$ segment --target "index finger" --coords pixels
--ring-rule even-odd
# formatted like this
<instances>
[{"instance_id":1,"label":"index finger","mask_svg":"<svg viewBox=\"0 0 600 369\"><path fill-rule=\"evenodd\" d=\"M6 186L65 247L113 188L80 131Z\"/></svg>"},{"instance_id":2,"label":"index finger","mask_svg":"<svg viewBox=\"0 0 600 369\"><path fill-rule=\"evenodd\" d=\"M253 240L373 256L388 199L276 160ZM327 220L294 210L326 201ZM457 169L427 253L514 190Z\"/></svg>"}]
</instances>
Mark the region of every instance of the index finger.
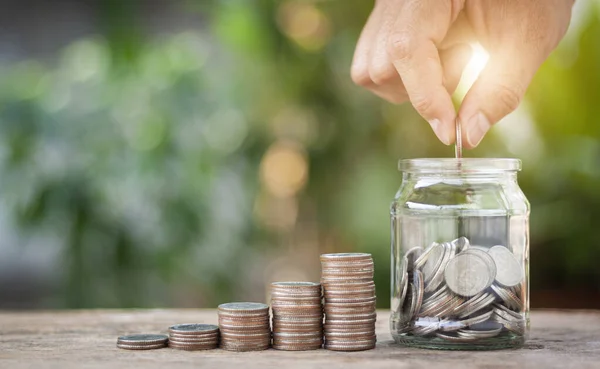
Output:
<instances>
[{"instance_id":1,"label":"index finger","mask_svg":"<svg viewBox=\"0 0 600 369\"><path fill-rule=\"evenodd\" d=\"M416 1L409 1L407 6L400 13L388 42L388 52L403 82L412 104L422 117L429 122L440 141L448 145L452 143L455 138L454 125L456 114L450 95L444 86L442 66L436 44L442 40L450 25L452 11L440 5L444 2Z\"/></svg>"}]
</instances>

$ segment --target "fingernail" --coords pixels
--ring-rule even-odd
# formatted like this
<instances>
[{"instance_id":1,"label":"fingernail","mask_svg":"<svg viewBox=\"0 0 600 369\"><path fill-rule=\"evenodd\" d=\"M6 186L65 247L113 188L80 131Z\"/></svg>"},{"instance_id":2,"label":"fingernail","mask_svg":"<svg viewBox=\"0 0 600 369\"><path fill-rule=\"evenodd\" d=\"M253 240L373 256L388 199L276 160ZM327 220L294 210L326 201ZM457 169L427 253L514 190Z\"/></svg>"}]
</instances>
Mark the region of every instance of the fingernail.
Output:
<instances>
[{"instance_id":1,"label":"fingernail","mask_svg":"<svg viewBox=\"0 0 600 369\"><path fill-rule=\"evenodd\" d=\"M439 119L433 119L429 121L428 122L437 136L440 140L440 141L446 145L450 145L450 140L447 134L443 128Z\"/></svg>"},{"instance_id":2,"label":"fingernail","mask_svg":"<svg viewBox=\"0 0 600 369\"><path fill-rule=\"evenodd\" d=\"M490 123L483 113L479 112L469 119L467 126L467 141L471 147L475 147L479 144L490 127Z\"/></svg>"}]
</instances>

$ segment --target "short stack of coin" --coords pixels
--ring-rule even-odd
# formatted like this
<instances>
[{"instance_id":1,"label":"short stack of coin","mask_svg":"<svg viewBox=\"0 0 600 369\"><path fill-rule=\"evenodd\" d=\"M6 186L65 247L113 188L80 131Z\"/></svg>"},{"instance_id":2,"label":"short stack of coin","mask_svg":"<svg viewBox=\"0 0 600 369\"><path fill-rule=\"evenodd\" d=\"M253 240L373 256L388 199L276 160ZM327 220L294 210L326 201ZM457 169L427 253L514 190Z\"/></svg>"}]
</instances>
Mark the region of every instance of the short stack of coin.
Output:
<instances>
[{"instance_id":1,"label":"short stack of coin","mask_svg":"<svg viewBox=\"0 0 600 369\"><path fill-rule=\"evenodd\" d=\"M233 351L256 351L269 349L271 341L271 336L269 306L261 303L244 302L229 303L218 305L219 327L221 336L220 347L226 350Z\"/></svg>"},{"instance_id":2,"label":"short stack of coin","mask_svg":"<svg viewBox=\"0 0 600 369\"><path fill-rule=\"evenodd\" d=\"M370 254L360 253L341 253L337 254L325 254L321 255L322 272L321 281L323 287L324 299L325 322L324 326L325 348L330 350L343 351L356 351L374 349L376 342L375 324L376 320L376 304L375 285L373 280L374 270L374 264Z\"/></svg>"},{"instance_id":3,"label":"short stack of coin","mask_svg":"<svg viewBox=\"0 0 600 369\"><path fill-rule=\"evenodd\" d=\"M133 350L145 350L162 348L167 346L168 337L166 335L158 334L138 334L134 335L121 336L117 338L117 347L122 349Z\"/></svg>"},{"instance_id":4,"label":"short stack of coin","mask_svg":"<svg viewBox=\"0 0 600 369\"><path fill-rule=\"evenodd\" d=\"M219 329L217 325L203 324L180 324L169 327L169 347L177 349L192 351L193 350L203 350L214 349L218 347L219 337Z\"/></svg>"},{"instance_id":5,"label":"short stack of coin","mask_svg":"<svg viewBox=\"0 0 600 369\"><path fill-rule=\"evenodd\" d=\"M271 284L271 306L273 314L273 348L281 350L293 351L310 350L321 348L323 341L323 316L321 284L309 282L276 282Z\"/></svg>"}]
</instances>

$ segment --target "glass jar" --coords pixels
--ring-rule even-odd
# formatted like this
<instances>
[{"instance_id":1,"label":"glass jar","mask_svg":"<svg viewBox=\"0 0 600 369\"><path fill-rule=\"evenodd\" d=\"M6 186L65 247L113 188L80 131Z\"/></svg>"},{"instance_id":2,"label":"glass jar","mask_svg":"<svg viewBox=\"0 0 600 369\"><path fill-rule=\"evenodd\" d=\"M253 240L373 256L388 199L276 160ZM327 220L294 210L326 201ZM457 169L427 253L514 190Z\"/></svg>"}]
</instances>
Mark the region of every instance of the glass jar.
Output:
<instances>
[{"instance_id":1,"label":"glass jar","mask_svg":"<svg viewBox=\"0 0 600 369\"><path fill-rule=\"evenodd\" d=\"M392 241L391 246L392 290L390 328L395 341L401 344L424 348L482 350L521 347L527 337L529 329L529 203L516 182L521 163L516 159L464 159L418 159L400 160L399 168L403 173L402 183L391 206Z\"/></svg>"}]
</instances>

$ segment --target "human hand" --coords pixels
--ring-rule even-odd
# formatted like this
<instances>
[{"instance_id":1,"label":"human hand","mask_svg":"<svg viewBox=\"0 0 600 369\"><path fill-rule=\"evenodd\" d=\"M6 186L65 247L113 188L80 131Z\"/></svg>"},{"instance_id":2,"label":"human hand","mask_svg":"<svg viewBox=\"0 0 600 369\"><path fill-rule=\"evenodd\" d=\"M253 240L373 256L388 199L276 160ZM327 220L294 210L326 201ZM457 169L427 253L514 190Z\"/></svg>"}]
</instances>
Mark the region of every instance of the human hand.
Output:
<instances>
[{"instance_id":1,"label":"human hand","mask_svg":"<svg viewBox=\"0 0 600 369\"><path fill-rule=\"evenodd\" d=\"M517 108L536 71L565 34L569 24L573 0L376 0L375 6L362 32L356 47L351 73L353 81L392 103L400 103L409 100L422 117L428 121L440 141L448 145L455 141L455 121L457 117L451 98L470 55L469 42L478 41L490 54L488 63L465 97L458 113L462 126L463 144L468 148L476 147L492 125Z\"/></svg>"}]
</instances>

